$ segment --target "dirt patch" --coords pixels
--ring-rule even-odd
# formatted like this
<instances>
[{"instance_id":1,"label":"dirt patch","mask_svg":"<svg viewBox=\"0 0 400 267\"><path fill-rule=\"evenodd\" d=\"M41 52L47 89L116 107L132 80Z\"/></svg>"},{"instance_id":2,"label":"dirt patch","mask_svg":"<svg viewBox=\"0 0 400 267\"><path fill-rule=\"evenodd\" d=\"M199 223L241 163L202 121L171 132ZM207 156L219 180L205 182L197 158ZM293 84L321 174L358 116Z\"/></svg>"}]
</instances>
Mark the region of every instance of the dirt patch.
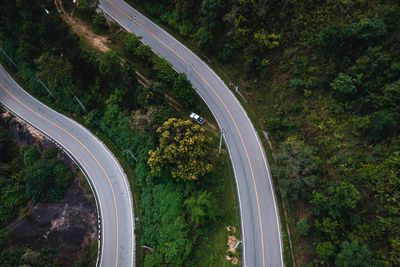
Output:
<instances>
[{"instance_id":1,"label":"dirt patch","mask_svg":"<svg viewBox=\"0 0 400 267\"><path fill-rule=\"evenodd\" d=\"M236 253L236 249L235 247L240 241L234 235L235 232L236 234L236 227L232 226L226 226L226 229L227 231L233 233L228 235L228 239L227 244L229 248L228 249L228 255L225 256L226 260L230 262L234 265L237 265L239 262L238 258L234 257L233 253L234 254Z\"/></svg>"},{"instance_id":2,"label":"dirt patch","mask_svg":"<svg viewBox=\"0 0 400 267\"><path fill-rule=\"evenodd\" d=\"M77 18L74 18L68 15L65 11L61 0L54 0L55 5L58 11L65 22L70 25L73 30L78 36L94 46L96 48L103 52L107 52L110 48L107 45L109 42L106 37L95 34L86 23L81 20Z\"/></svg>"},{"instance_id":3,"label":"dirt patch","mask_svg":"<svg viewBox=\"0 0 400 267\"><path fill-rule=\"evenodd\" d=\"M227 244L229 248L228 251L233 252L231 253L235 253L236 251L236 249L234 248L237 243L238 243L238 239L234 236L233 235L229 235L228 238Z\"/></svg>"}]
</instances>

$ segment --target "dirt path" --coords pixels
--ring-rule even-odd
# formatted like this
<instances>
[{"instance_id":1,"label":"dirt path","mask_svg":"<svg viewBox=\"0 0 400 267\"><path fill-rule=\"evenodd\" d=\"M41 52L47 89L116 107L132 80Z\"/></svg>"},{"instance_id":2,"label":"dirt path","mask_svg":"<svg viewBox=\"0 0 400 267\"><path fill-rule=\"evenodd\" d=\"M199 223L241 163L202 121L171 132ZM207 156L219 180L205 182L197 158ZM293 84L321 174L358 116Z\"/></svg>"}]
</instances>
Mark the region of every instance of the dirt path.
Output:
<instances>
[{"instance_id":1,"label":"dirt path","mask_svg":"<svg viewBox=\"0 0 400 267\"><path fill-rule=\"evenodd\" d=\"M71 26L73 30L79 37L83 39L87 42L91 44L96 48L103 52L109 51L109 47L107 45L108 41L106 37L97 35L90 29L86 23L81 20L77 18L73 18L66 13L62 4L62 0L54 0L55 5L58 11L65 22Z\"/></svg>"}]
</instances>

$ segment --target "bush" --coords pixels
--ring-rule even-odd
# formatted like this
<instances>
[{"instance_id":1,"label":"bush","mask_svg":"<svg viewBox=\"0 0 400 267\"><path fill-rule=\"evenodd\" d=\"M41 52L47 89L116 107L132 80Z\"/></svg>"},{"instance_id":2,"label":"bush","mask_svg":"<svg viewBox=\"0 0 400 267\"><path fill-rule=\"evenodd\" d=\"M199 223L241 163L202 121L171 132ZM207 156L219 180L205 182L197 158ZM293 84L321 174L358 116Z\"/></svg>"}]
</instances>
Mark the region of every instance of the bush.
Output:
<instances>
[{"instance_id":1,"label":"bush","mask_svg":"<svg viewBox=\"0 0 400 267\"><path fill-rule=\"evenodd\" d=\"M195 98L196 96L196 92L191 83L187 78L185 74L181 72L175 80L173 88L174 93L179 97L179 99L183 105L187 108L188 108L194 104Z\"/></svg>"},{"instance_id":2,"label":"bush","mask_svg":"<svg viewBox=\"0 0 400 267\"><path fill-rule=\"evenodd\" d=\"M25 166L30 166L37 162L40 158L39 152L38 151L36 147L32 146L30 146L24 153L23 161Z\"/></svg>"},{"instance_id":3,"label":"bush","mask_svg":"<svg viewBox=\"0 0 400 267\"><path fill-rule=\"evenodd\" d=\"M212 34L204 27L200 27L195 34L195 39L197 42L197 46L201 49L205 51L209 51L211 49L213 41L212 40Z\"/></svg>"},{"instance_id":4,"label":"bush","mask_svg":"<svg viewBox=\"0 0 400 267\"><path fill-rule=\"evenodd\" d=\"M131 52L135 52L136 48L139 46L141 38L140 36L136 36L135 34L131 33L126 33L124 37L124 46L127 51Z\"/></svg>"},{"instance_id":5,"label":"bush","mask_svg":"<svg viewBox=\"0 0 400 267\"><path fill-rule=\"evenodd\" d=\"M104 14L102 13L97 13L92 17L93 23L95 27L95 30L98 31L102 30L107 26L107 22Z\"/></svg>"},{"instance_id":6,"label":"bush","mask_svg":"<svg viewBox=\"0 0 400 267\"><path fill-rule=\"evenodd\" d=\"M230 43L226 43L223 48L219 55L219 58L224 61L226 62L231 58L233 51L233 47Z\"/></svg>"},{"instance_id":7,"label":"bush","mask_svg":"<svg viewBox=\"0 0 400 267\"><path fill-rule=\"evenodd\" d=\"M5 163L10 161L17 153L17 149L15 143L11 137L5 131L1 130L0 131L0 152L1 150L0 157L0 163Z\"/></svg>"},{"instance_id":8,"label":"bush","mask_svg":"<svg viewBox=\"0 0 400 267\"><path fill-rule=\"evenodd\" d=\"M55 163L47 161L39 161L28 167L25 178L26 182L26 190L27 194L31 197L34 202L55 202L59 201L62 197L64 191L72 182L73 175L67 168L59 163Z\"/></svg>"},{"instance_id":9,"label":"bush","mask_svg":"<svg viewBox=\"0 0 400 267\"><path fill-rule=\"evenodd\" d=\"M57 159L58 154L58 150L55 148L49 147L47 148L46 148L42 151L41 160L46 160Z\"/></svg>"},{"instance_id":10,"label":"bush","mask_svg":"<svg viewBox=\"0 0 400 267\"><path fill-rule=\"evenodd\" d=\"M371 142L372 141L382 140L384 138L396 135L399 131L399 112L392 112L388 110L381 110L371 115L371 121L370 126L366 134Z\"/></svg>"},{"instance_id":11,"label":"bush","mask_svg":"<svg viewBox=\"0 0 400 267\"><path fill-rule=\"evenodd\" d=\"M301 219L297 224L297 229L299 233L306 236L307 235L308 235L311 229L311 225L309 224L308 223L306 216L305 218Z\"/></svg>"},{"instance_id":12,"label":"bush","mask_svg":"<svg viewBox=\"0 0 400 267\"><path fill-rule=\"evenodd\" d=\"M271 170L274 177L277 179L280 191L294 200L301 198L306 200L311 198L311 193L314 188L318 172L318 167L316 163L316 159L314 158L312 148L305 145L297 141L293 141L292 143L283 143L276 154L277 164L272 166Z\"/></svg>"}]
</instances>

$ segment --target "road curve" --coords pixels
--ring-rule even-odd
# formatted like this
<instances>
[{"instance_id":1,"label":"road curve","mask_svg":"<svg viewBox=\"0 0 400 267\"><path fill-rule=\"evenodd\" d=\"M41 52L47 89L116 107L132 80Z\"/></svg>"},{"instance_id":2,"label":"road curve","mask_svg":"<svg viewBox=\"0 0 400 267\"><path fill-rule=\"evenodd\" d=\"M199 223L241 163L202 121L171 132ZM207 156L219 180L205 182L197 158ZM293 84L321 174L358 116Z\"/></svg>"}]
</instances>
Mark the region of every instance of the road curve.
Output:
<instances>
[{"instance_id":1,"label":"road curve","mask_svg":"<svg viewBox=\"0 0 400 267\"><path fill-rule=\"evenodd\" d=\"M244 243L243 250L243 266L284 266L283 257L280 225L275 196L268 164L264 151L258 136L251 122L243 108L232 93L221 80L203 61L187 48L174 38L122 0L100 0L100 8L127 30L143 37L142 41L152 48L154 52L168 60L178 72L186 73L189 79L214 115L220 128L227 132L224 136L232 163L238 190L241 218L242 235Z\"/></svg>"},{"instance_id":2,"label":"road curve","mask_svg":"<svg viewBox=\"0 0 400 267\"><path fill-rule=\"evenodd\" d=\"M99 212L100 224L100 251L98 261L98 266L112 267L117 266L134 266L135 241L134 236L134 227L133 208L130 188L125 174L115 158L102 142L78 123L49 108L24 91L7 73L0 64L0 102L15 115L34 127L60 145L78 164L88 178L96 196L97 207Z\"/></svg>"}]
</instances>

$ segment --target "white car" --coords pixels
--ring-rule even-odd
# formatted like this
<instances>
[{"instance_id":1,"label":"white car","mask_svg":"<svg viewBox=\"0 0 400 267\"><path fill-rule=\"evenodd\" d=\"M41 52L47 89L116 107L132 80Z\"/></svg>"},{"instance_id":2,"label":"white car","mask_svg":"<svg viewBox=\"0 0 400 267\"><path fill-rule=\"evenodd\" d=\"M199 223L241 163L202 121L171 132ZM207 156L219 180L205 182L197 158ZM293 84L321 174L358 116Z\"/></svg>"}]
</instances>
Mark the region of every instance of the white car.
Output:
<instances>
[{"instance_id":1,"label":"white car","mask_svg":"<svg viewBox=\"0 0 400 267\"><path fill-rule=\"evenodd\" d=\"M201 125L204 124L205 120L203 118L198 115L194 113L191 113L190 118L194 121Z\"/></svg>"}]
</instances>

